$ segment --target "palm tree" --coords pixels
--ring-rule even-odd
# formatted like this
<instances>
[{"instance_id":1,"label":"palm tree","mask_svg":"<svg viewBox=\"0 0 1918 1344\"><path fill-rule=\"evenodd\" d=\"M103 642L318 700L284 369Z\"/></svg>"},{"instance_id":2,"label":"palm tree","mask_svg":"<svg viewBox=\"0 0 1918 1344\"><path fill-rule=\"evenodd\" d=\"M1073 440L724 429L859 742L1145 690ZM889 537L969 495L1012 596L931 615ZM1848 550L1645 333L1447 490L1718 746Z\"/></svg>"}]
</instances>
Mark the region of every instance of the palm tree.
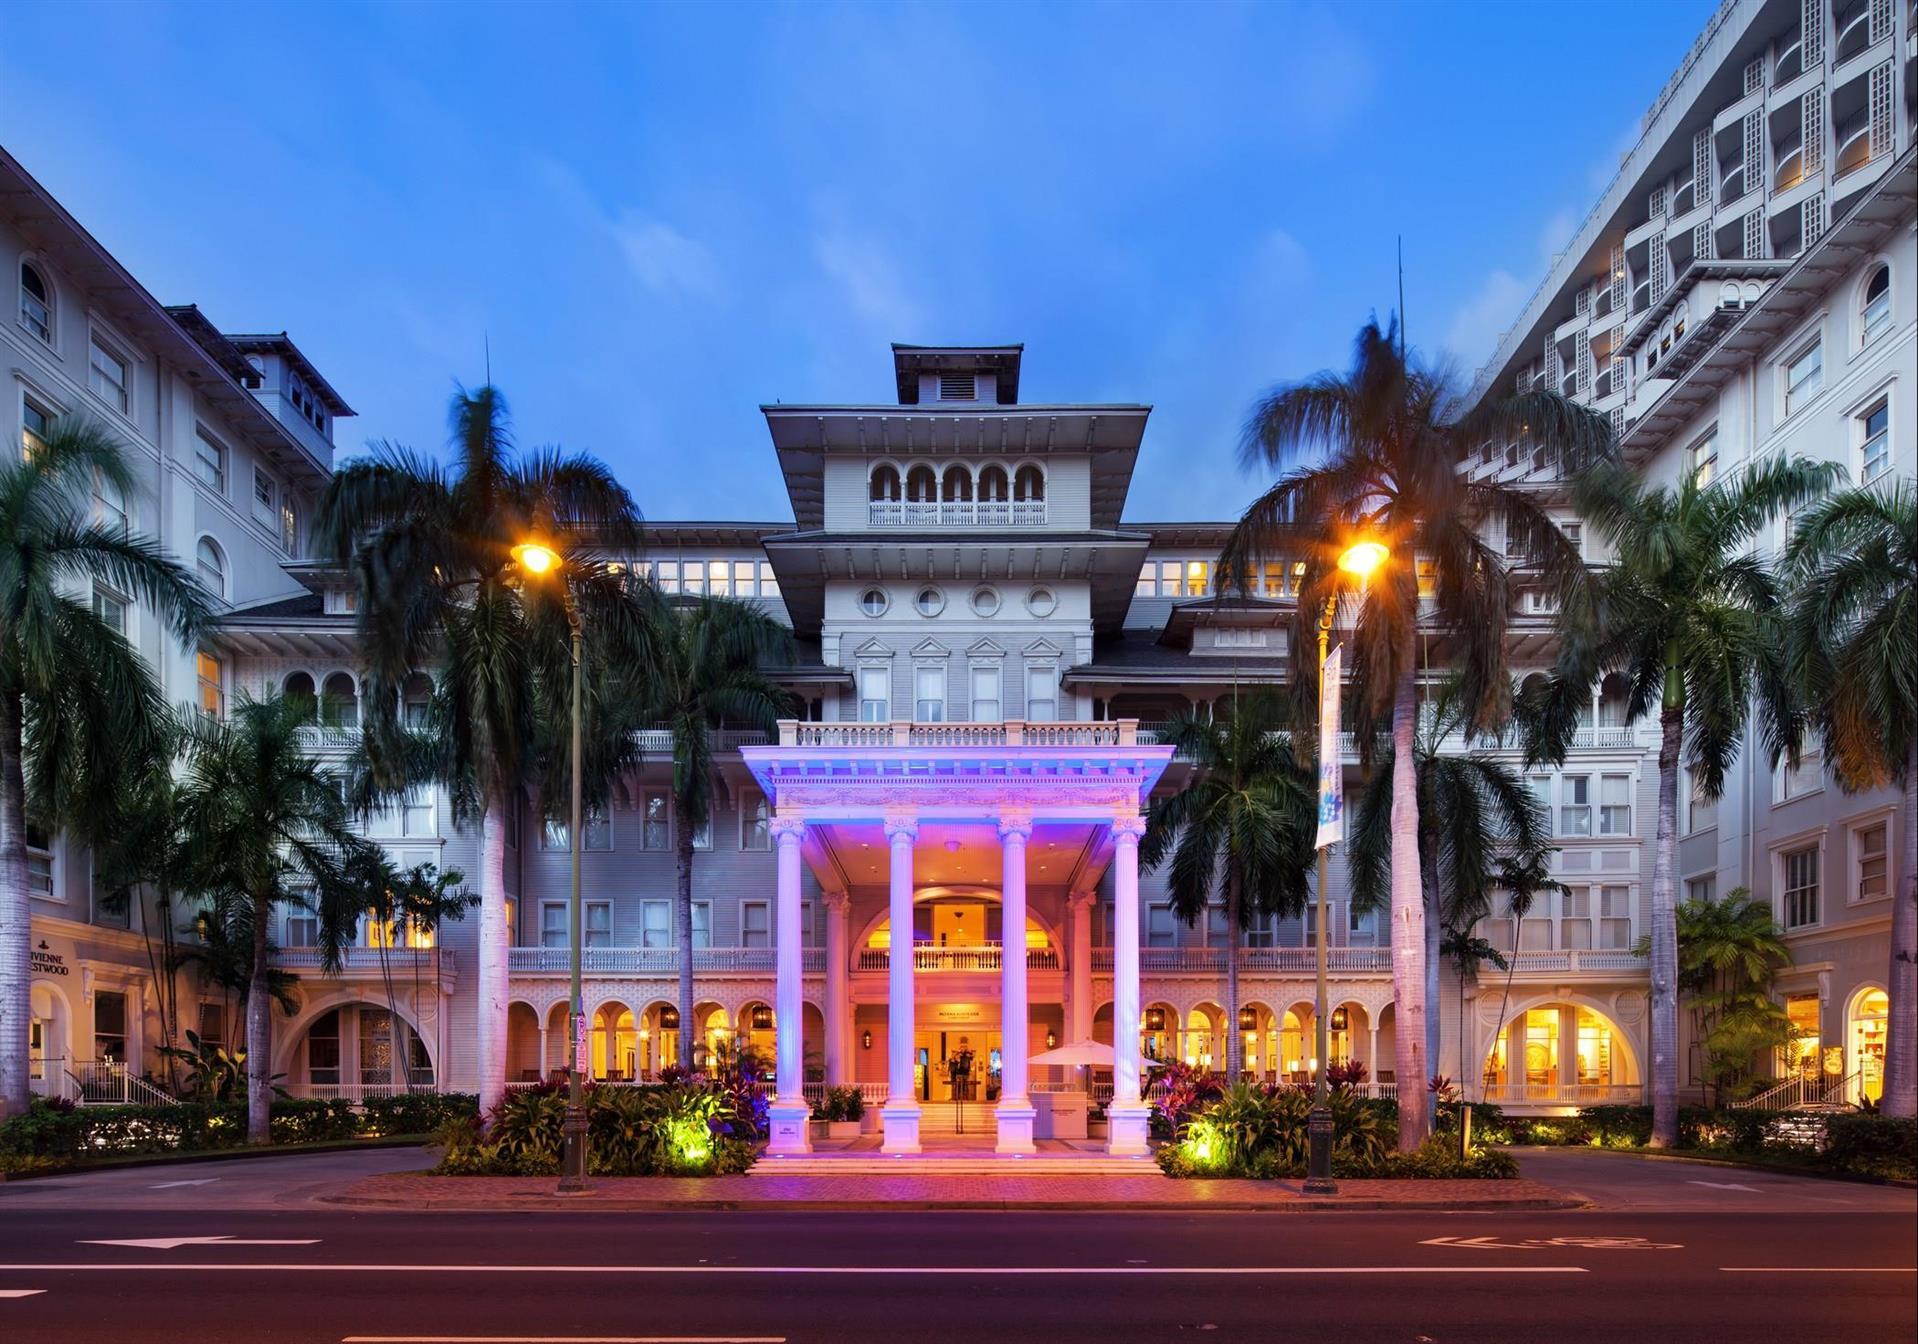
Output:
<instances>
[{"instance_id":1,"label":"palm tree","mask_svg":"<svg viewBox=\"0 0 1918 1344\"><path fill-rule=\"evenodd\" d=\"M1382 330L1372 321L1360 330L1350 373L1324 373L1275 389L1254 407L1242 435L1241 460L1248 467L1273 467L1285 473L1245 511L1219 559L1222 580L1242 588L1269 561L1303 561L1292 648L1310 648L1320 610L1339 593L1338 557L1356 537L1381 541L1394 557L1369 584L1360 603L1349 673L1361 719L1389 722L1393 749L1390 874L1396 1075L1413 1083L1426 1077L1423 899L1414 745L1420 632L1448 642L1469 728L1490 729L1509 713L1504 637L1515 599L1506 557L1521 558L1561 600L1571 600L1585 576L1581 557L1534 493L1469 473L1481 445L1521 443L1574 470L1610 452L1611 434L1606 418L1549 390L1465 402L1446 373L1409 361L1395 320ZM1425 1088L1412 1084L1400 1094L1400 1145L1415 1148L1431 1130ZM1495 530L1506 539L1502 553L1487 540ZM1372 734L1359 734L1368 763Z\"/></svg>"},{"instance_id":2,"label":"palm tree","mask_svg":"<svg viewBox=\"0 0 1918 1344\"><path fill-rule=\"evenodd\" d=\"M519 807L531 768L542 690L538 669L566 658L563 598L612 586L604 569L558 593L552 584L529 583L514 559L512 547L534 536L572 558L595 546L621 557L638 547L639 517L630 496L600 461L548 448L520 455L513 446L505 402L496 388L456 392L449 408L454 465L450 471L404 448L384 443L335 474L317 508L314 532L317 553L351 567L360 585L359 626L369 683L366 743L390 788L433 781L447 788L456 822L479 822L481 840L477 1047L481 1112L490 1112L504 1096L508 1000L505 841L507 811ZM431 662L439 667L432 714L438 751L429 758L396 745L398 695L406 679Z\"/></svg>"},{"instance_id":3,"label":"palm tree","mask_svg":"<svg viewBox=\"0 0 1918 1344\"><path fill-rule=\"evenodd\" d=\"M1903 890L1894 897L1888 982L1889 1013L1882 1108L1887 1115L1910 1117L1918 1113L1918 759L1918 488L1906 479L1881 489L1858 488L1839 492L1812 511L1795 530L1787 558L1795 589L1787 626L1792 669L1833 776L1847 793L1895 784L1903 790Z\"/></svg>"},{"instance_id":4,"label":"palm tree","mask_svg":"<svg viewBox=\"0 0 1918 1344\"><path fill-rule=\"evenodd\" d=\"M1426 1056L1428 1067L1437 1070L1440 1045L1439 978L1445 938L1454 933L1466 937L1491 910L1491 898L1508 860L1542 859L1550 853L1548 817L1514 766L1486 753L1443 754L1444 741L1465 729L1463 706L1448 686L1422 720L1415 743L1420 866L1425 893ZM1373 774L1356 799L1348 850L1354 910L1362 913L1387 903L1392 844L1390 771ZM1460 1077L1466 1077L1468 1044L1460 1021ZM1385 764L1392 760L1390 747L1385 747Z\"/></svg>"},{"instance_id":5,"label":"palm tree","mask_svg":"<svg viewBox=\"0 0 1918 1344\"><path fill-rule=\"evenodd\" d=\"M0 1118L25 1110L30 1098L26 1043L30 1018L31 903L26 870L26 828L30 810L38 824L66 825L84 840L127 772L159 750L167 715L151 670L122 634L93 610L88 589L97 582L152 610L168 631L182 642L197 637L209 619L208 597L188 571L167 557L156 543L94 518L88 500L102 486L131 499L138 491L118 440L96 422L68 416L56 422L22 459L0 462Z\"/></svg>"},{"instance_id":6,"label":"palm tree","mask_svg":"<svg viewBox=\"0 0 1918 1344\"><path fill-rule=\"evenodd\" d=\"M373 895L356 880L372 847L354 834L338 785L306 747L306 706L279 697L238 703L227 720L207 719L191 727L180 809L183 826L203 844L204 861L194 875L196 886L226 919L242 919L251 942L246 1009L249 1142L270 1142L272 951L269 935L276 907L310 903L318 914L323 969L335 972Z\"/></svg>"},{"instance_id":7,"label":"palm tree","mask_svg":"<svg viewBox=\"0 0 1918 1344\"><path fill-rule=\"evenodd\" d=\"M678 949L680 1041L691 1041L694 1029L692 874L697 837L710 826L717 769L716 731L726 726L772 732L788 698L760 669L789 656L791 632L754 604L704 595L677 602L662 597L653 604L647 636L649 691L640 709L641 718L669 729L673 757L672 800L677 877L675 927ZM697 1067L691 1051L681 1047L681 1066Z\"/></svg>"},{"instance_id":8,"label":"palm tree","mask_svg":"<svg viewBox=\"0 0 1918 1344\"><path fill-rule=\"evenodd\" d=\"M1195 767L1184 789L1152 800L1140 852L1140 865L1150 872L1169 859L1168 892L1174 913L1191 926L1217 901L1225 911L1228 941L1225 996L1226 1076L1235 1081L1244 1072L1243 1037L1238 1028L1240 959L1247 915L1299 915L1306 905L1316 829L1315 774L1295 757L1286 724L1287 712L1277 693L1261 689L1240 702L1222 723L1188 712L1174 717L1162 730L1161 739Z\"/></svg>"},{"instance_id":9,"label":"palm tree","mask_svg":"<svg viewBox=\"0 0 1918 1344\"><path fill-rule=\"evenodd\" d=\"M1755 706L1770 758L1796 754L1804 723L1789 686L1777 582L1750 548L1771 519L1824 493L1842 471L1836 465L1780 458L1703 486L1689 475L1674 488L1645 483L1621 465L1608 464L1585 473L1573 486L1572 501L1613 554L1610 565L1560 613L1560 651L1554 671L1522 707L1528 730L1527 762L1561 763L1594 685L1608 672L1623 672L1630 685L1627 713L1633 720L1656 710L1660 722L1659 779L1650 930L1653 1146L1672 1146L1678 1140L1676 861L1676 818L1680 756L1701 796L1716 798Z\"/></svg>"},{"instance_id":10,"label":"palm tree","mask_svg":"<svg viewBox=\"0 0 1918 1344\"><path fill-rule=\"evenodd\" d=\"M1792 958L1769 904L1753 900L1746 888L1736 888L1721 899L1687 900L1676 907L1679 991L1692 1001L1693 1048L1706 1053L1715 1088L1744 1074L1760 1044L1783 1046L1790 1038L1790 1027L1782 1010L1771 999L1768 991L1777 969ZM1649 955L1650 939L1641 938L1635 949L1641 955Z\"/></svg>"}]
</instances>

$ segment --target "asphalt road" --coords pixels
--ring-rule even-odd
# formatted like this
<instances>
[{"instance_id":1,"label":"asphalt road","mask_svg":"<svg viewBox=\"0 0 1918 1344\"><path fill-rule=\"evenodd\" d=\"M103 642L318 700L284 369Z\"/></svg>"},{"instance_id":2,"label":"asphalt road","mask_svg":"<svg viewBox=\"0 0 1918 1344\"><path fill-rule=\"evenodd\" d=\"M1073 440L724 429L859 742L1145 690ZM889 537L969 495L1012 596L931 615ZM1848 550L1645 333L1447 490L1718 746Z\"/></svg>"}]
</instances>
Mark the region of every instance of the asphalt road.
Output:
<instances>
[{"instance_id":1,"label":"asphalt road","mask_svg":"<svg viewBox=\"0 0 1918 1344\"><path fill-rule=\"evenodd\" d=\"M0 1185L0 1344L185 1341L208 1344L376 1344L788 1341L792 1344L962 1340L974 1344L1219 1340L1390 1341L1401 1344L1840 1341L1891 1344L1918 1339L1918 1204L1911 1191L1597 1154L1526 1155L1525 1173L1591 1197L1601 1209L1544 1213L918 1213L433 1213L345 1210L320 1198L360 1175L419 1166L418 1153L379 1151L128 1169Z\"/></svg>"}]
</instances>

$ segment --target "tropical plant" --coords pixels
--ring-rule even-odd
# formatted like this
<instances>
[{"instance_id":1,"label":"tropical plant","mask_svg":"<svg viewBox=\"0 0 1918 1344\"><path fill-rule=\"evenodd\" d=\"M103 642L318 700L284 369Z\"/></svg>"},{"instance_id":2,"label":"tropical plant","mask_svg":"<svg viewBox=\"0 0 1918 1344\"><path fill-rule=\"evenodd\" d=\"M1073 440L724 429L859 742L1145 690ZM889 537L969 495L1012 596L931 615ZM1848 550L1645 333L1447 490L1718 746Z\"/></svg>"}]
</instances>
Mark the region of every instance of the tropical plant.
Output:
<instances>
[{"instance_id":1,"label":"tropical plant","mask_svg":"<svg viewBox=\"0 0 1918 1344\"><path fill-rule=\"evenodd\" d=\"M1551 852L1549 817L1512 764L1481 751L1447 756L1443 744L1466 729L1464 708L1453 687L1446 686L1421 719L1415 743L1421 881L1424 889L1426 1060L1435 1069L1439 1062L1441 1015L1439 979L1448 931L1472 929L1492 912L1492 898L1508 861L1542 860ZM1361 788L1350 821L1348 849L1354 911L1364 913L1388 903L1392 847L1392 776L1390 768L1373 774ZM1460 1021L1460 1069L1466 1067L1465 1023ZM1392 747L1384 746L1381 764L1389 767L1394 759Z\"/></svg>"},{"instance_id":2,"label":"tropical plant","mask_svg":"<svg viewBox=\"0 0 1918 1344\"><path fill-rule=\"evenodd\" d=\"M252 983L253 941L250 909L229 901L205 903L193 914L168 963L169 975L191 969L202 986L219 990L222 996L222 1020L229 1023L244 1017ZM297 976L273 962L280 949L268 936L269 971L266 980L267 995L282 1013L289 1016L298 1011Z\"/></svg>"},{"instance_id":3,"label":"tropical plant","mask_svg":"<svg viewBox=\"0 0 1918 1344\"><path fill-rule=\"evenodd\" d=\"M791 633L754 604L707 595L677 601L661 596L651 605L645 637L648 679L638 703L641 718L665 726L671 735L673 836L676 860L675 934L678 947L678 1008L682 1040L690 1039L694 1013L692 874L699 837L710 829L718 763L717 732L726 726L772 732L789 699L761 669L790 656ZM682 1050L682 1065L699 1066L691 1051Z\"/></svg>"},{"instance_id":4,"label":"tropical plant","mask_svg":"<svg viewBox=\"0 0 1918 1344\"><path fill-rule=\"evenodd\" d=\"M250 938L246 1016L248 1137L254 1143L270 1142L272 950L269 934L275 910L286 904L310 904L317 914L323 969L336 972L371 894L354 880L367 843L355 835L337 783L307 749L305 708L295 701L276 696L263 700L242 699L225 720L208 718L190 727L180 810L182 824L204 846L195 884L216 912L243 919Z\"/></svg>"},{"instance_id":5,"label":"tropical plant","mask_svg":"<svg viewBox=\"0 0 1918 1344\"><path fill-rule=\"evenodd\" d=\"M1520 709L1528 730L1527 762L1562 762L1595 684L1608 672L1622 672L1629 683L1628 718L1656 714L1660 725L1659 780L1650 925L1652 1144L1670 1147L1678 1142L1676 858L1677 804L1681 759L1699 796L1716 799L1754 711L1770 760L1797 755L1804 717L1790 687L1777 580L1752 551L1762 531L1776 516L1817 499L1841 475L1837 465L1779 458L1703 485L1689 474L1675 488L1646 482L1622 465L1608 463L1581 475L1573 484L1572 501L1613 557L1608 567L1560 609L1560 652L1553 673L1527 695Z\"/></svg>"},{"instance_id":6,"label":"tropical plant","mask_svg":"<svg viewBox=\"0 0 1918 1344\"><path fill-rule=\"evenodd\" d=\"M1358 537L1383 543L1391 556L1360 597L1349 663L1352 700L1362 727L1389 720L1393 750L1390 870L1396 1077L1411 1081L1427 1076L1424 911L1415 743L1420 632L1444 637L1455 650L1453 667L1469 729L1490 729L1507 717L1506 633L1516 598L1506 559L1516 557L1563 602L1573 599L1587 576L1582 559L1535 494L1470 471L1483 444L1521 443L1572 471L1611 453L1612 437L1606 417L1546 389L1467 402L1446 373L1408 359L1396 320L1383 329L1369 321L1358 334L1351 372L1321 374L1274 390L1254 407L1242 436L1241 461L1284 473L1243 513L1219 559L1222 582L1242 588L1269 563L1303 563L1291 647L1309 648L1321 613L1341 592L1339 558ZM1415 1149L1431 1128L1426 1096L1414 1086L1401 1094L1400 1144ZM1372 732L1360 731L1361 759L1370 762ZM1300 697L1310 696L1308 668L1300 666Z\"/></svg>"},{"instance_id":7,"label":"tropical plant","mask_svg":"<svg viewBox=\"0 0 1918 1344\"><path fill-rule=\"evenodd\" d=\"M183 1067L179 1095L183 1101L225 1103L244 1098L248 1086L244 1050L230 1050L216 1041L203 1040L192 1028L184 1032L186 1048L164 1045L160 1049L170 1062L178 1061Z\"/></svg>"},{"instance_id":8,"label":"tropical plant","mask_svg":"<svg viewBox=\"0 0 1918 1344\"><path fill-rule=\"evenodd\" d=\"M1226 1079L1237 1080L1244 1071L1243 1035L1236 1028L1240 1008L1239 971L1248 916L1301 914L1308 895L1316 821L1314 776L1294 755L1282 700L1268 689L1241 698L1222 721L1182 712L1163 727L1161 739L1195 766L1184 788L1152 799L1140 848L1140 866L1148 871L1168 865L1167 890L1173 912L1190 926L1201 920L1215 903L1224 911L1228 941L1225 994Z\"/></svg>"},{"instance_id":9,"label":"tropical plant","mask_svg":"<svg viewBox=\"0 0 1918 1344\"><path fill-rule=\"evenodd\" d=\"M168 634L184 643L197 637L209 620L208 596L187 570L166 556L158 544L115 523L89 501L108 490L132 501L140 492L120 441L98 422L70 415L54 422L23 456L0 461L0 1118L26 1111L30 1098L27 1041L30 1018L31 899L26 854L28 825L66 828L81 840L93 839L125 777L155 755L164 755L165 707L151 670L121 632L92 606L90 590L97 584L153 611Z\"/></svg>"},{"instance_id":10,"label":"tropical plant","mask_svg":"<svg viewBox=\"0 0 1918 1344\"><path fill-rule=\"evenodd\" d=\"M1882 1109L1886 1115L1910 1118L1918 1113L1918 488L1908 478L1877 489L1859 488L1838 492L1810 512L1795 528L1787 559L1794 587L1787 623L1791 668L1832 776L1846 793L1897 785L1903 792L1902 889L1893 893L1888 988L1889 1006Z\"/></svg>"},{"instance_id":11,"label":"tropical plant","mask_svg":"<svg viewBox=\"0 0 1918 1344\"><path fill-rule=\"evenodd\" d=\"M368 680L366 740L374 785L389 792L432 782L446 788L456 822L479 822L481 842L477 1046L481 1109L492 1115L505 1091L508 927L504 869L508 811L517 809L536 766L540 723L556 721L570 691L567 607L586 627L588 650L605 647L613 623L627 636L628 582L587 557L589 547L622 557L638 544L640 520L631 499L604 464L549 448L523 454L514 449L504 397L489 385L453 395L450 410L453 468L386 442L336 472L318 504L313 533L317 554L350 567L359 585L359 627ZM402 734L397 715L403 685L431 662L439 667L425 734ZM513 546L536 538L561 555L564 584L532 582L514 557ZM629 734L592 734L588 746L621 752Z\"/></svg>"}]
</instances>

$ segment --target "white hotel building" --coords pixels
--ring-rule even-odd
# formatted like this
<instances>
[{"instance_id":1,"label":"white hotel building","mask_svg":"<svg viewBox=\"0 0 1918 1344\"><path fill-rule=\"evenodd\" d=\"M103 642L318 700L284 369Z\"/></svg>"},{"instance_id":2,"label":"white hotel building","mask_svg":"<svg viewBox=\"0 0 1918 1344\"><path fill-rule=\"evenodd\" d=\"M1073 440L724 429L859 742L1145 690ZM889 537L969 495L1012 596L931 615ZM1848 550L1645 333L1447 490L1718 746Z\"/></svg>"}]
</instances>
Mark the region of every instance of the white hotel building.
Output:
<instances>
[{"instance_id":1,"label":"white hotel building","mask_svg":"<svg viewBox=\"0 0 1918 1344\"><path fill-rule=\"evenodd\" d=\"M855 406L767 405L765 419L792 519L649 524L643 564L664 589L756 600L793 628L801 657L775 673L805 708L772 739L726 733L714 819L694 862L695 1021L677 1021L670 765L663 750L583 834L586 1001L596 1077L636 1080L681 1057L684 1042L744 1041L777 1064L780 1117L827 1085L858 1084L891 1148L961 1125L1011 1147L1085 1123L1068 1078L1024 1063L1052 1043L1138 1039L1146 1055L1222 1064L1226 1031L1244 1033L1250 1067L1267 1078L1309 1078L1313 1041L1311 919L1271 921L1246 932L1238 1020L1223 1009L1224 929L1175 921L1158 875L1136 871L1140 809L1188 771L1152 732L1174 709L1227 705L1237 690L1288 676L1289 566L1273 566L1251 599L1214 597L1211 568L1231 524L1132 521L1126 505L1150 407L1022 401L1021 347L895 347L889 395ZM1612 413L1627 453L1650 474L1728 470L1776 450L1843 457L1855 478L1914 474L1913 7L1905 0L1834 12L1828 0L1729 0L1646 118L1644 136L1487 367L1483 387L1547 381ZM306 513L332 466L334 419L352 412L286 337L223 336L195 310L161 306L12 160L0 151L0 259L19 282L19 320L0 324L0 373L24 435L44 416L81 409L120 427L152 485L140 499L99 501L198 566L228 608L215 639L184 653L109 592L175 699L219 712L232 696L296 685L332 705L315 750L343 754L353 742L359 681L351 588L303 550ZM1630 948L1647 925L1656 725L1626 723L1618 686L1601 686L1569 760L1534 779L1553 816L1562 899L1482 932L1515 952L1512 980L1442 978L1440 1071L1472 1083L1473 1096L1535 1110L1640 1098L1645 1074L1647 973ZM1795 949L1781 990L1852 1097L1873 1090L1882 1059L1890 893L1902 884L1896 795L1842 796L1813 762L1786 776L1744 763L1723 800L1687 809L1682 856L1692 892L1747 886L1776 905ZM324 978L307 919L292 910L277 933L300 1006L277 1025L276 1067L299 1093L353 1096L414 1082L476 1091L476 918L445 927L438 947L391 950L392 998L372 945ZM137 912L117 923L94 906L88 855L56 836L35 837L31 1048L40 1088L105 1096L117 1075L156 1068L156 995ZM509 1082L551 1073L565 1053L567 853L527 811L510 831ZM1391 975L1376 921L1352 914L1333 865L1331 1057L1366 1063L1375 1090L1394 1088ZM477 871L477 840L430 790L368 825L400 861ZM1094 1080L1118 1150L1140 1141L1137 1083L1120 1052L1119 1077ZM1521 676L1551 665L1551 613L1528 597L1510 651ZM220 995L187 978L183 1024L234 1039ZM1520 448L1492 444L1479 468L1563 489ZM893 928L911 923L911 957L894 955Z\"/></svg>"}]
</instances>

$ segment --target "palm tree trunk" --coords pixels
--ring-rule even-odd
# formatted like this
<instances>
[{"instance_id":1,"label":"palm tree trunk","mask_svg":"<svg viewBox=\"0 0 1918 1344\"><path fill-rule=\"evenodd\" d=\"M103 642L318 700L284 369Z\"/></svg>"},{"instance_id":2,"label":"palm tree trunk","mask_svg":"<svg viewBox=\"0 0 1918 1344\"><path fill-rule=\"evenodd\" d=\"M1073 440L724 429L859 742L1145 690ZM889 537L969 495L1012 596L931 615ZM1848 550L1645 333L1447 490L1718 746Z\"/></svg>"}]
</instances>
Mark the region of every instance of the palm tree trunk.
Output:
<instances>
[{"instance_id":1,"label":"palm tree trunk","mask_svg":"<svg viewBox=\"0 0 1918 1344\"><path fill-rule=\"evenodd\" d=\"M1227 863L1227 888L1226 892L1228 935L1229 940L1226 957L1225 1052L1226 1078L1228 1085L1237 1083L1244 1073L1243 1037L1238 1028L1240 997L1239 981L1242 908L1242 881L1238 861L1229 857Z\"/></svg>"},{"instance_id":2,"label":"palm tree trunk","mask_svg":"<svg viewBox=\"0 0 1918 1344\"><path fill-rule=\"evenodd\" d=\"M1426 1013L1425 1041L1426 1045L1426 1066L1429 1074L1438 1073L1441 1050L1441 935L1435 857L1428 852L1421 855L1421 874L1424 903L1424 929Z\"/></svg>"},{"instance_id":3,"label":"palm tree trunk","mask_svg":"<svg viewBox=\"0 0 1918 1344\"><path fill-rule=\"evenodd\" d=\"M17 693L0 694L0 1121L27 1110L31 1094L28 1058L31 1013L30 962L31 934L31 905L26 872L25 798L22 749L22 703Z\"/></svg>"},{"instance_id":4,"label":"palm tree trunk","mask_svg":"<svg viewBox=\"0 0 1918 1344\"><path fill-rule=\"evenodd\" d=\"M250 985L247 1001L248 1142L258 1144L270 1144L271 1068L271 1022L272 997L269 986L269 929L271 901L257 898L253 904Z\"/></svg>"},{"instance_id":5,"label":"palm tree trunk","mask_svg":"<svg viewBox=\"0 0 1918 1344\"><path fill-rule=\"evenodd\" d=\"M680 1025L678 1036L678 1064L683 1070L698 1067L692 1046L695 1039L692 908L692 877L694 846L691 827L682 823L675 827L676 869L675 929L678 954L678 1008ZM910 930L906 946L910 946Z\"/></svg>"},{"instance_id":6,"label":"palm tree trunk","mask_svg":"<svg viewBox=\"0 0 1918 1344\"><path fill-rule=\"evenodd\" d=\"M509 983L508 968L510 940L505 885L505 799L490 797L482 817L481 836L477 1022L475 1030L480 1114L488 1117L504 1099L509 1019Z\"/></svg>"},{"instance_id":7,"label":"palm tree trunk","mask_svg":"<svg viewBox=\"0 0 1918 1344\"><path fill-rule=\"evenodd\" d=\"M1882 1113L1907 1118L1918 1114L1918 737L1914 737L1906 764L1904 795L1904 889L1897 893L1892 913L1891 955L1888 979L1888 1023Z\"/></svg>"},{"instance_id":8,"label":"palm tree trunk","mask_svg":"<svg viewBox=\"0 0 1918 1344\"><path fill-rule=\"evenodd\" d=\"M1675 875L1675 848L1677 781L1683 721L1683 702L1668 694L1660 719L1659 781L1651 907L1650 966L1651 992L1650 1019L1653 1119L1651 1146L1672 1147L1678 1143L1677 950Z\"/></svg>"},{"instance_id":9,"label":"palm tree trunk","mask_svg":"<svg viewBox=\"0 0 1918 1344\"><path fill-rule=\"evenodd\" d=\"M1417 715L1414 662L1408 657L1395 694L1392 719L1394 753L1390 817L1391 827L1390 897L1392 976L1395 1005L1395 1077L1398 1099L1400 1149L1416 1149L1431 1132L1427 1090L1424 905L1419 847L1419 816L1414 739Z\"/></svg>"}]
</instances>

